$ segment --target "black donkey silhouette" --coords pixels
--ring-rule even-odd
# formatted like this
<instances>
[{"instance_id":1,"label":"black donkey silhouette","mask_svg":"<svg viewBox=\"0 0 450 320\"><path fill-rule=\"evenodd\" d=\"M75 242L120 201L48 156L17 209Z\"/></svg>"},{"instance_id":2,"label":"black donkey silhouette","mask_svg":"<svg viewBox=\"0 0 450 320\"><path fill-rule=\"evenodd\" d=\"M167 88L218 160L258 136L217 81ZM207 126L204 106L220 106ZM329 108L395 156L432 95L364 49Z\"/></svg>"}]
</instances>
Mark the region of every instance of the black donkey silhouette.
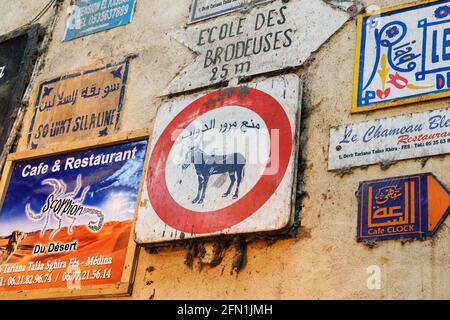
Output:
<instances>
[{"instance_id":1,"label":"black donkey silhouette","mask_svg":"<svg viewBox=\"0 0 450 320\"><path fill-rule=\"evenodd\" d=\"M198 147L191 147L185 156L185 160L182 166L184 172L192 163L198 176L198 193L196 197L192 202L194 204L202 204L204 200L209 178L213 175L228 173L230 178L231 182L226 192L221 197L228 197L236 181L237 183L233 199L237 199L239 196L239 189L241 182L245 175L245 171L246 159L242 154L236 153L228 155L223 155L217 156L213 155L209 155L204 152Z\"/></svg>"}]
</instances>

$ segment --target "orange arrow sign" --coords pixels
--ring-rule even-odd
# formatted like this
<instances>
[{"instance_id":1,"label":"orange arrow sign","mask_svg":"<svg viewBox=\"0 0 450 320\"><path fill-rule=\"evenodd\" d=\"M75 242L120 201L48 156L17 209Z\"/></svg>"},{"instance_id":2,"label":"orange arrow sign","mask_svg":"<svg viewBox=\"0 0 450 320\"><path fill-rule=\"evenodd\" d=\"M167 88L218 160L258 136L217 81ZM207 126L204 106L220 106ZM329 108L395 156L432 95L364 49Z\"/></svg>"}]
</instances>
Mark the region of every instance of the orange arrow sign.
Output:
<instances>
[{"instance_id":1,"label":"orange arrow sign","mask_svg":"<svg viewBox=\"0 0 450 320\"><path fill-rule=\"evenodd\" d=\"M427 178L428 190L428 233L434 233L446 217L448 213L450 206L450 195L446 188L438 181L436 177L430 174Z\"/></svg>"},{"instance_id":2,"label":"orange arrow sign","mask_svg":"<svg viewBox=\"0 0 450 320\"><path fill-rule=\"evenodd\" d=\"M431 236L435 233L450 211L450 194L434 175L430 173L421 174L362 182L359 190L358 241L368 241L405 238L420 238L426 236Z\"/></svg>"}]
</instances>

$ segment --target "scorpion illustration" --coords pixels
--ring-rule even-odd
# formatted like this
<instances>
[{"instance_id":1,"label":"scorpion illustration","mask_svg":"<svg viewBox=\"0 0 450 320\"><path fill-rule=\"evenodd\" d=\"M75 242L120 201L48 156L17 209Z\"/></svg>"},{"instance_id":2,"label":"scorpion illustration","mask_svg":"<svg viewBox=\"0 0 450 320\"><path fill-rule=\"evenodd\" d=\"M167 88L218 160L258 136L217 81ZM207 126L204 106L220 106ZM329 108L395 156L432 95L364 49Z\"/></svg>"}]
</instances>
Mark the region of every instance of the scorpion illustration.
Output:
<instances>
[{"instance_id":1,"label":"scorpion illustration","mask_svg":"<svg viewBox=\"0 0 450 320\"><path fill-rule=\"evenodd\" d=\"M82 192L80 197L76 198L82 187L82 176L78 174L75 189L71 192L67 192L67 186L62 180L54 179L46 179L41 182L42 185L48 185L52 187L53 191L47 198L45 204L41 209L39 213L35 213L32 209L30 203L27 203L25 209L27 217L32 221L39 221L45 219L45 223L41 231L41 237L45 233L51 216L58 222L58 227L51 233L50 238L51 239L61 230L64 217L72 221L68 229L68 233L70 236L73 232L73 226L77 220L79 218L84 215L93 215L97 217L97 219L89 221L87 228L94 232L98 232L102 229L104 222L104 215L102 211L97 208L83 205L83 203L90 188L90 186L85 187Z\"/></svg>"}]
</instances>

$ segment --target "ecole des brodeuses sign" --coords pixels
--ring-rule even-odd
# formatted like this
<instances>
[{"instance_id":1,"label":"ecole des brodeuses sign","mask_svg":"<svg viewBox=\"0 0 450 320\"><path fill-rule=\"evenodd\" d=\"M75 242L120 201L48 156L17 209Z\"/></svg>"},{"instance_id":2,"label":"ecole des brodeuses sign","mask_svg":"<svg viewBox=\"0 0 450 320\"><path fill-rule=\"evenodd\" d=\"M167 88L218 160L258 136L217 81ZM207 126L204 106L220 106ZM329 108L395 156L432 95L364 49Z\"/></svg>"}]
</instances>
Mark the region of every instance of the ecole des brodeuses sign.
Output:
<instances>
[{"instance_id":1,"label":"ecole des brodeuses sign","mask_svg":"<svg viewBox=\"0 0 450 320\"><path fill-rule=\"evenodd\" d=\"M218 18L204 23L196 24L170 34L174 38L198 54L194 62L183 70L170 84L166 90L165 94L182 92L230 80L234 78L259 74L301 65L351 17L344 11L333 7L320 0L302 0L286 2L279 0L261 6L257 6L247 13L236 13L232 15ZM328 21L324 25L321 21Z\"/></svg>"}]
</instances>

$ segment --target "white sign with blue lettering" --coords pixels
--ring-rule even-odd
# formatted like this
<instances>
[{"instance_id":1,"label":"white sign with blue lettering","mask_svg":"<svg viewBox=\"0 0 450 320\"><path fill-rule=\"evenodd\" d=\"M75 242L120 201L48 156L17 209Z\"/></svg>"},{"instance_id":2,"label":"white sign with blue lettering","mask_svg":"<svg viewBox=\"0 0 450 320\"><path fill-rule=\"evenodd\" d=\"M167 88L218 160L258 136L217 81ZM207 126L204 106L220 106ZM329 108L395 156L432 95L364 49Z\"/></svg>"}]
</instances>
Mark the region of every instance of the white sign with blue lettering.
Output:
<instances>
[{"instance_id":1,"label":"white sign with blue lettering","mask_svg":"<svg viewBox=\"0 0 450 320\"><path fill-rule=\"evenodd\" d=\"M399 116L372 121L340 126L330 130L329 163L328 167L330 171L362 166L379 163L386 163L401 160L425 157L450 153L450 108Z\"/></svg>"},{"instance_id":2,"label":"white sign with blue lettering","mask_svg":"<svg viewBox=\"0 0 450 320\"><path fill-rule=\"evenodd\" d=\"M67 22L66 32L64 37L64 41L67 41L105 30L128 24L131 22L134 10L136 0L77 0L75 4L72 7L72 12Z\"/></svg>"}]
</instances>

